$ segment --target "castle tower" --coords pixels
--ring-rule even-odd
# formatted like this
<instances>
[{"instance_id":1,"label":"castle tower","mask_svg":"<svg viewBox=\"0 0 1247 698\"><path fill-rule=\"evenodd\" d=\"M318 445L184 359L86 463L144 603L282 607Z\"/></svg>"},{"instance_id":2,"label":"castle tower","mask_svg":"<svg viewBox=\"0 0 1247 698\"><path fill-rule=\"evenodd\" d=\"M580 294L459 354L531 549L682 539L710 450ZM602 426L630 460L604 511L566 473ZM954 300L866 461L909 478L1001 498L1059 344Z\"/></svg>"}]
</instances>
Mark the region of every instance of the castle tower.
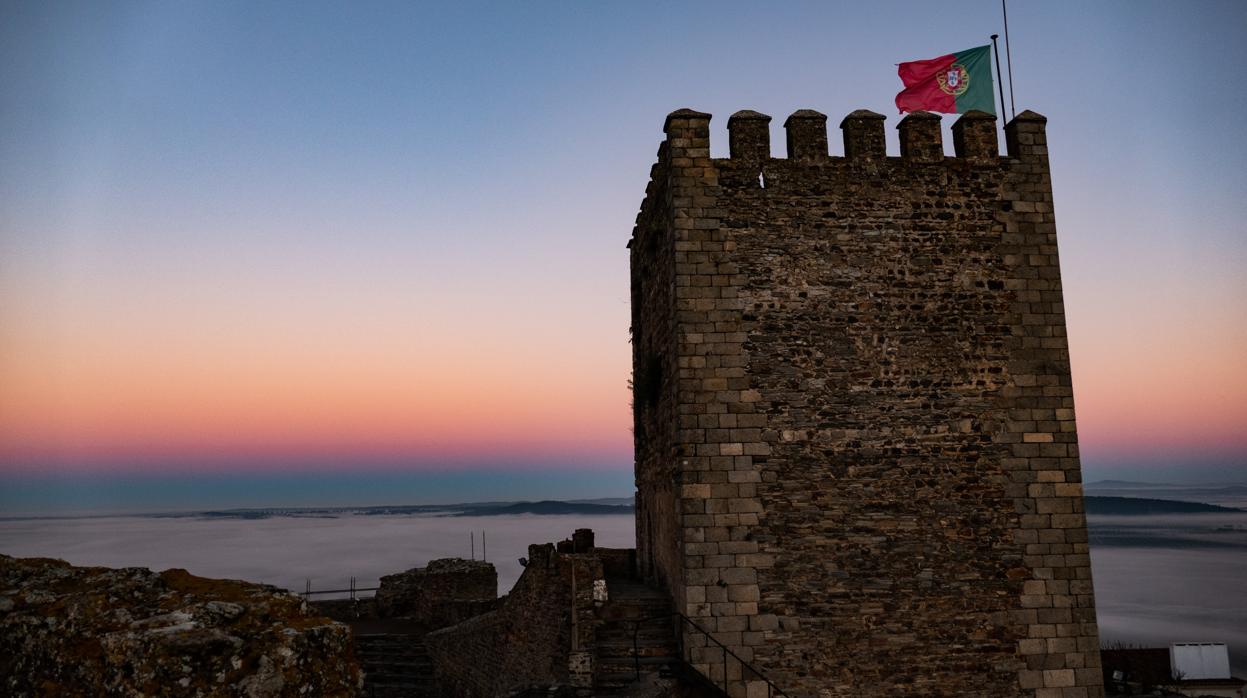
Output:
<instances>
[{"instance_id":1,"label":"castle tower","mask_svg":"<svg viewBox=\"0 0 1247 698\"><path fill-rule=\"evenodd\" d=\"M917 112L900 121L901 157L885 154L884 116L857 110L841 121L845 156L829 156L825 115L802 109L786 119L787 158L771 158L769 116L745 110L728 119L730 158L710 158L710 115L682 109L670 114L631 242L638 558L643 574L669 591L677 608L791 696L1021 696L1075 698L1103 696L1044 119L1025 111L1005 127L1008 156L1000 156L994 116L963 114L952 127L956 157L944 156L939 116ZM766 686L696 638L685 632L693 663L711 679L732 681L731 695L766 695Z\"/></svg>"}]
</instances>

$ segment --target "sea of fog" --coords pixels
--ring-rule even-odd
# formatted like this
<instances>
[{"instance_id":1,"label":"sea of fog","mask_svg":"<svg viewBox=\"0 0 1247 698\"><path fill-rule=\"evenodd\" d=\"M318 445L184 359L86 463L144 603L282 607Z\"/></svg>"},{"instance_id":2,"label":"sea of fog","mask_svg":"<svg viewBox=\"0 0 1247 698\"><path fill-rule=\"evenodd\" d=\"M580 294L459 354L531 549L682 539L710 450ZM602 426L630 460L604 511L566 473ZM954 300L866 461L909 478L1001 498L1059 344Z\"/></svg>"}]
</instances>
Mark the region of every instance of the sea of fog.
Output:
<instances>
[{"instance_id":1,"label":"sea of fog","mask_svg":"<svg viewBox=\"0 0 1247 698\"><path fill-rule=\"evenodd\" d=\"M76 565L139 566L154 569L183 568L198 576L241 579L302 591L309 579L313 589L343 589L354 576L358 587L376 587L381 576L424 565L431 559L472 556L474 537L476 559L485 555L498 569L500 593L508 591L523 571L518 558L527 556L528 544L557 541L570 537L575 528L593 528L599 547L634 547L634 517L628 516L505 515L485 516L340 514L309 516L274 516L258 519L184 516L164 518L137 516L0 520L0 553L18 557L56 557Z\"/></svg>"},{"instance_id":2,"label":"sea of fog","mask_svg":"<svg viewBox=\"0 0 1247 698\"><path fill-rule=\"evenodd\" d=\"M1247 512L1145 516L1089 516L1092 570L1102 644L1119 643L1144 646L1166 646L1172 642L1227 642L1235 675L1247 677Z\"/></svg>"},{"instance_id":3,"label":"sea of fog","mask_svg":"<svg viewBox=\"0 0 1247 698\"><path fill-rule=\"evenodd\" d=\"M180 566L200 576L244 579L301 591L309 579L313 589L344 588L353 575L361 587L375 586L382 575L420 566L437 557L470 557L473 534L479 559L484 537L487 557L498 566L500 593L508 591L522 571L518 559L526 555L529 543L560 541L577 528L593 528L602 547L633 547L634 518L629 515L551 515L455 516L424 514L386 515L341 513L260 518L110 516L88 518L0 519L0 552L14 556L58 557L77 565L141 566L159 570ZM1150 516L1090 516L1093 573L1102 642L1162 646L1174 641L1229 643L1236 674L1247 677L1247 513Z\"/></svg>"}]
</instances>

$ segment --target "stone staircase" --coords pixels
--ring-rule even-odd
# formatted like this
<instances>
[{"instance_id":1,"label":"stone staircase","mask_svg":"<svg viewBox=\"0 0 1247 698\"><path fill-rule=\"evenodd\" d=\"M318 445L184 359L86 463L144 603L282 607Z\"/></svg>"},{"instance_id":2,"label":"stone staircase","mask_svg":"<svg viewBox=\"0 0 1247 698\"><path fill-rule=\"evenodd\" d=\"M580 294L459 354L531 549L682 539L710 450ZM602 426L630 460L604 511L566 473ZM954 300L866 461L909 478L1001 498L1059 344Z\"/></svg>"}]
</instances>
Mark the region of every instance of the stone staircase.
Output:
<instances>
[{"instance_id":1,"label":"stone staircase","mask_svg":"<svg viewBox=\"0 0 1247 698\"><path fill-rule=\"evenodd\" d=\"M679 660L670 601L664 593L635 581L623 579L607 579L609 600L601 612L602 624L596 629L597 660L594 685L595 695L631 695L640 685L653 684L671 675L672 668Z\"/></svg>"},{"instance_id":2,"label":"stone staircase","mask_svg":"<svg viewBox=\"0 0 1247 698\"><path fill-rule=\"evenodd\" d=\"M364 690L362 695L366 698L434 698L438 693L434 682L432 662L426 652L422 636L403 634L361 634L354 637L356 655L364 672Z\"/></svg>"}]
</instances>

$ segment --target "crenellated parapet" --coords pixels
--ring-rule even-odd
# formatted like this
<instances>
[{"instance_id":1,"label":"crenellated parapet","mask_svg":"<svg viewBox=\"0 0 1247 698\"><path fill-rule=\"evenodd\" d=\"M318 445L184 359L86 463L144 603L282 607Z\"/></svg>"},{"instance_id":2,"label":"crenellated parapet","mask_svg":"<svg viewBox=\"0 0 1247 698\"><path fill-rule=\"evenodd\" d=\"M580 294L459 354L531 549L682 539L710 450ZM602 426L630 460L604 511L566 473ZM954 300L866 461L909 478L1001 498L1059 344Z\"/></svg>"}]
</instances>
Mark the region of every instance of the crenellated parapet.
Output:
<instances>
[{"instance_id":1,"label":"crenellated parapet","mask_svg":"<svg viewBox=\"0 0 1247 698\"><path fill-rule=\"evenodd\" d=\"M890 157L886 151L885 116L868 110L857 110L844 117L840 124L843 156L830 155L826 114L804 108L791 114L784 122L787 161L811 164L825 164L838 160L879 160ZM752 110L741 110L728 118L729 160L734 164L760 164L772 159L770 124L772 117ZM995 116L981 111L972 111L958 117L952 126L954 157L978 164L991 164L1001 159ZM944 161L941 116L928 112L915 112L905 116L897 126L900 138L900 157L911 164L929 164ZM708 157L711 114L682 108L670 114L664 126L670 153L677 149L690 157ZM1030 111L1024 111L1006 125L1007 159L1046 159L1045 117ZM698 152L687 151L695 142Z\"/></svg>"}]
</instances>

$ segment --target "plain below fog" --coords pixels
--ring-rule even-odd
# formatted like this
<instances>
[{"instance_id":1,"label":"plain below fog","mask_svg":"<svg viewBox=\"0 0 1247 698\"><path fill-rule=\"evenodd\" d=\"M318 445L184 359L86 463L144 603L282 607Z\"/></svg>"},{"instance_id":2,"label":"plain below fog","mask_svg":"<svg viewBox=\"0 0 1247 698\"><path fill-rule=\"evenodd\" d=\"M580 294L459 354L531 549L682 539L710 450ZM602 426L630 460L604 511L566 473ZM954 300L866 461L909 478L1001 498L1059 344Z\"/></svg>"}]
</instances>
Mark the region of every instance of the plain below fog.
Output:
<instances>
[{"instance_id":1,"label":"plain below fog","mask_svg":"<svg viewBox=\"0 0 1247 698\"><path fill-rule=\"evenodd\" d=\"M501 594L509 590L522 570L517 558L526 556L529 543L560 541L577 528L593 528L602 547L633 547L634 518L630 515L549 515L451 516L424 514L366 515L345 513L319 516L274 516L258 519L199 517L156 518L136 516L69 519L0 520L0 552L18 557L58 557L77 565L140 566L161 570L179 566L201 576L244 579L301 591L309 578L314 589L344 588L354 575L360 587L374 587L381 576L425 564L432 558L470 556L470 532L476 532L476 556L481 557L481 531L485 532L489 559L498 567ZM1090 516L1092 561L1102 642L1165 647L1170 642L1228 642L1236 674L1247 677L1247 513L1149 516Z\"/></svg>"}]
</instances>

